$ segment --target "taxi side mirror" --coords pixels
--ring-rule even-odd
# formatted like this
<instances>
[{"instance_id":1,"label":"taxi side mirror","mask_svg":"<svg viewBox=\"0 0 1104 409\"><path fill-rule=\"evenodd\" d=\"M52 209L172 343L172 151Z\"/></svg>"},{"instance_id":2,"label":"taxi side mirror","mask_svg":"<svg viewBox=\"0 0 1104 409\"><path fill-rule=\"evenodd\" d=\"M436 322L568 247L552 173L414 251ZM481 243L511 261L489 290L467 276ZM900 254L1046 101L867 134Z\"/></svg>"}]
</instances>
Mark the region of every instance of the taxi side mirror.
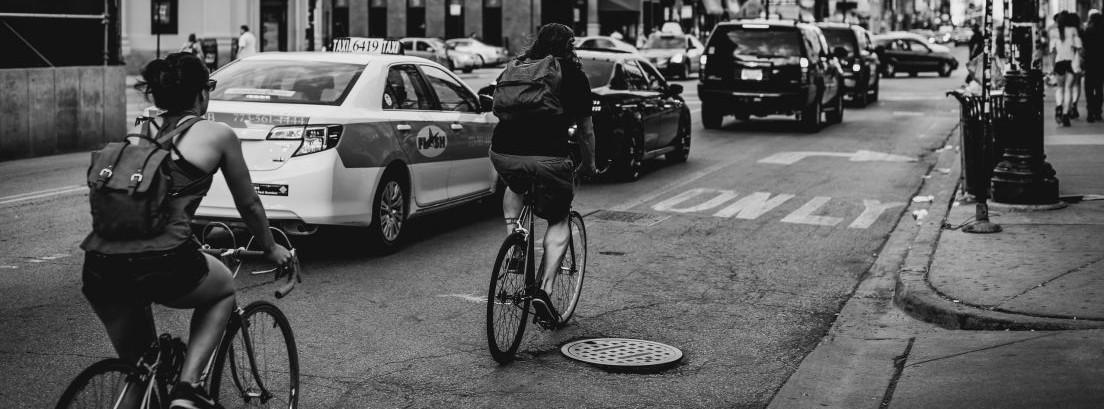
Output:
<instances>
[{"instance_id":1,"label":"taxi side mirror","mask_svg":"<svg viewBox=\"0 0 1104 409\"><path fill-rule=\"evenodd\" d=\"M493 98L491 95L480 93L478 96L480 105L479 112L483 113L487 112L491 112L493 107Z\"/></svg>"}]
</instances>

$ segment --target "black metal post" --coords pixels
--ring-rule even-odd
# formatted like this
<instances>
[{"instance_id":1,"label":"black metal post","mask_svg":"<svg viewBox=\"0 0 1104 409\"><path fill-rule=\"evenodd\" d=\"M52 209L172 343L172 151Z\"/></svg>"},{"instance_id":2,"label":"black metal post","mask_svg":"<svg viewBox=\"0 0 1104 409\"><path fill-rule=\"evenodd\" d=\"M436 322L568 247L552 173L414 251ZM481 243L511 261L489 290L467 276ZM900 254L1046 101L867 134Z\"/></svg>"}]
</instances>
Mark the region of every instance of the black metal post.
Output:
<instances>
[{"instance_id":1,"label":"black metal post","mask_svg":"<svg viewBox=\"0 0 1104 409\"><path fill-rule=\"evenodd\" d=\"M1045 160L1043 141L1043 74L1036 64L1034 37L1038 20L1038 0L1014 0L1011 19L1012 25L1010 56L1012 70L1006 76L1004 118L996 118L994 130L1004 148L1000 162L996 165L992 178L993 201L1001 204L1020 205L1030 208L1046 208L1061 207L1058 192L1059 185L1053 168Z\"/></svg>"}]
</instances>

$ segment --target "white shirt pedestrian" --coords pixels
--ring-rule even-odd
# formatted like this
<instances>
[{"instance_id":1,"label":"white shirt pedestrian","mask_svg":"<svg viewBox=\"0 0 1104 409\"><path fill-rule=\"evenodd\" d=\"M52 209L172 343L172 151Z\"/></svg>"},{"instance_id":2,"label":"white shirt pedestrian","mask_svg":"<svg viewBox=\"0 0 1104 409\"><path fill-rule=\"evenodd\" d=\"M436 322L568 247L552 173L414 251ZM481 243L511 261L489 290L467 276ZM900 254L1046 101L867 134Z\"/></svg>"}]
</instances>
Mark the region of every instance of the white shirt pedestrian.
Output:
<instances>
[{"instance_id":1,"label":"white shirt pedestrian","mask_svg":"<svg viewBox=\"0 0 1104 409\"><path fill-rule=\"evenodd\" d=\"M257 41L255 36L249 31L246 28L242 33L238 40L238 49L237 58L241 59L247 57L257 54Z\"/></svg>"}]
</instances>

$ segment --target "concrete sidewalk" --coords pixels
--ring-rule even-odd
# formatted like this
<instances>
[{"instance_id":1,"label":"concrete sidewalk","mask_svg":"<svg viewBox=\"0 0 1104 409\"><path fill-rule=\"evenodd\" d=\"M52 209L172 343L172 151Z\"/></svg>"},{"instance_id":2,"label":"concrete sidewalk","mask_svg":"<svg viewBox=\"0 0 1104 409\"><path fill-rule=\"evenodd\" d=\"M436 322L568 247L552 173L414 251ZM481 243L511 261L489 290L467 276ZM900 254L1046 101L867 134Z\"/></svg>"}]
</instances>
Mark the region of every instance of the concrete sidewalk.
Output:
<instances>
[{"instance_id":1,"label":"concrete sidewalk","mask_svg":"<svg viewBox=\"0 0 1104 409\"><path fill-rule=\"evenodd\" d=\"M1046 125L1046 152L1060 182L1061 194L1069 199L1069 206L1059 210L1028 212L992 211L991 220L1004 226L1004 232L988 235L967 234L956 229L973 216L973 204L955 204L961 165L956 148L941 151L917 196L935 196L934 203L912 202L873 265L827 335L773 398L769 408L1104 408L1104 329L1104 315L1104 200L1074 200L1104 193L1104 124L1075 121L1070 128L1057 127L1049 116ZM947 145L959 146L957 130ZM1047 104L1045 113L1053 113L1053 105Z\"/></svg>"}]
</instances>

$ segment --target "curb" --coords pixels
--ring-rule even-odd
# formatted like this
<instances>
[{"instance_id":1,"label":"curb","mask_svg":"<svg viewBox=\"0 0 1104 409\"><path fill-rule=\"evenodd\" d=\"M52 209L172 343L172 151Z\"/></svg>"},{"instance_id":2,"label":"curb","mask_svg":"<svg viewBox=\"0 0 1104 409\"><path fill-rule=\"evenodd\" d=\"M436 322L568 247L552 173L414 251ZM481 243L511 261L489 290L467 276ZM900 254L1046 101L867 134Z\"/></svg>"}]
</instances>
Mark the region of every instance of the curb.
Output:
<instances>
[{"instance_id":1,"label":"curb","mask_svg":"<svg viewBox=\"0 0 1104 409\"><path fill-rule=\"evenodd\" d=\"M930 177L917 195L930 195L936 198L931 204L929 218L921 226L897 275L894 294L894 303L912 317L950 329L979 330L1074 330L1104 328L1104 321L1099 321L1051 318L999 312L970 306L947 298L938 293L929 283L928 275L943 229L943 225L950 211L953 198L958 188L962 170L957 150L946 150L941 152L933 169L940 168L952 168L951 177L938 178Z\"/></svg>"}]
</instances>

